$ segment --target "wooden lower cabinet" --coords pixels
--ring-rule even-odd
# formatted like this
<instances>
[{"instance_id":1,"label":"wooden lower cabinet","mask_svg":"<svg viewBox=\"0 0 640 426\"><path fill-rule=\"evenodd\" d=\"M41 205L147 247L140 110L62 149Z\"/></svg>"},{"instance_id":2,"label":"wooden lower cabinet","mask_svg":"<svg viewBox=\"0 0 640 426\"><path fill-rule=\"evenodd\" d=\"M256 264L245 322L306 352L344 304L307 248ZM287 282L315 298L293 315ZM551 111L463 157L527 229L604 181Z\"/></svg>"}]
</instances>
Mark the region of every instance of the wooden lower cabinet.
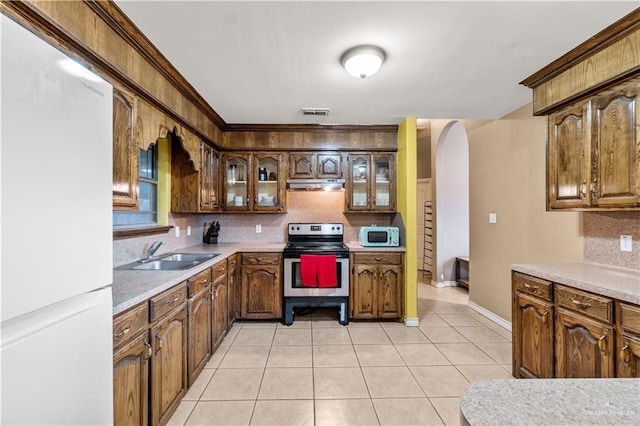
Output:
<instances>
[{"instance_id":1,"label":"wooden lower cabinet","mask_svg":"<svg viewBox=\"0 0 640 426\"><path fill-rule=\"evenodd\" d=\"M513 327L514 331L513 342L513 354L514 362L513 369L515 377L528 378L554 378L554 312L553 303L529 295L516 292L513 299Z\"/></svg>"},{"instance_id":2,"label":"wooden lower cabinet","mask_svg":"<svg viewBox=\"0 0 640 426\"><path fill-rule=\"evenodd\" d=\"M241 303L241 296L240 281L237 276L238 268L238 261L239 255L232 255L227 259L228 303L228 323L230 328L236 319L240 317Z\"/></svg>"},{"instance_id":3,"label":"wooden lower cabinet","mask_svg":"<svg viewBox=\"0 0 640 426\"><path fill-rule=\"evenodd\" d=\"M211 286L207 285L192 297L188 301L188 322L189 326L188 339L188 384L191 386L206 364L212 354L212 332L211 319L212 313Z\"/></svg>"},{"instance_id":4,"label":"wooden lower cabinet","mask_svg":"<svg viewBox=\"0 0 640 426\"><path fill-rule=\"evenodd\" d=\"M153 353L151 365L151 403L152 425L165 425L178 406L188 387L187 380L187 311L186 306L182 305L157 323L151 330Z\"/></svg>"},{"instance_id":5,"label":"wooden lower cabinet","mask_svg":"<svg viewBox=\"0 0 640 426\"><path fill-rule=\"evenodd\" d=\"M352 253L351 262L353 266L350 287L350 294L351 318L358 319L391 318L402 318L403 288L402 253L381 253Z\"/></svg>"},{"instance_id":6,"label":"wooden lower cabinet","mask_svg":"<svg viewBox=\"0 0 640 426\"><path fill-rule=\"evenodd\" d=\"M283 289L281 277L282 263L282 253L243 253L241 271L241 317L245 319L275 319L282 318L282 309Z\"/></svg>"},{"instance_id":7,"label":"wooden lower cabinet","mask_svg":"<svg viewBox=\"0 0 640 426\"><path fill-rule=\"evenodd\" d=\"M227 260L223 260L213 266L213 280L211 297L213 304L213 310L211 319L212 325L212 345L214 349L219 346L227 332L228 328L228 287Z\"/></svg>"},{"instance_id":8,"label":"wooden lower cabinet","mask_svg":"<svg viewBox=\"0 0 640 426\"><path fill-rule=\"evenodd\" d=\"M127 425L148 426L148 405L149 361L151 354L151 347L148 341L148 332L145 332L134 339L119 350L114 353L113 362L114 410L114 425Z\"/></svg>"},{"instance_id":9,"label":"wooden lower cabinet","mask_svg":"<svg viewBox=\"0 0 640 426\"><path fill-rule=\"evenodd\" d=\"M640 377L640 306L633 305L621 302L616 302L616 323L617 327L616 334L616 348L617 362L616 367L617 377L623 378Z\"/></svg>"}]
</instances>

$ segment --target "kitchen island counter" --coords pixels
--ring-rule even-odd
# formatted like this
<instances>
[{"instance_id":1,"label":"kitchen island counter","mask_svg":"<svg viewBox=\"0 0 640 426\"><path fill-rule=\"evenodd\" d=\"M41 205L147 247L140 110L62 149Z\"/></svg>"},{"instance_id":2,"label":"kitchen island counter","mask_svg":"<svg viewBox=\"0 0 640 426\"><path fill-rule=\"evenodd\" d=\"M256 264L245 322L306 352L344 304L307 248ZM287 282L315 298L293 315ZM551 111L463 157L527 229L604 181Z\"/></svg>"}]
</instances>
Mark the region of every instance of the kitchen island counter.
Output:
<instances>
[{"instance_id":1,"label":"kitchen island counter","mask_svg":"<svg viewBox=\"0 0 640 426\"><path fill-rule=\"evenodd\" d=\"M481 380L471 383L463 393L460 405L461 420L463 424L480 425L515 424L545 424L549 425L566 424L598 424L637 425L640 417L640 379L530 379Z\"/></svg>"},{"instance_id":2,"label":"kitchen island counter","mask_svg":"<svg viewBox=\"0 0 640 426\"><path fill-rule=\"evenodd\" d=\"M271 243L247 242L245 243L220 243L213 245L201 244L188 247L175 251L182 253L218 253L219 255L198 265L191 269L175 271L157 271L125 270L113 269L113 312L114 316L174 286L226 258L236 253L249 252L283 252L285 243Z\"/></svg>"},{"instance_id":3,"label":"kitchen island counter","mask_svg":"<svg viewBox=\"0 0 640 426\"><path fill-rule=\"evenodd\" d=\"M512 264L512 270L583 290L635 304L640 305L640 270L634 270L590 263L569 263L567 264Z\"/></svg>"}]
</instances>

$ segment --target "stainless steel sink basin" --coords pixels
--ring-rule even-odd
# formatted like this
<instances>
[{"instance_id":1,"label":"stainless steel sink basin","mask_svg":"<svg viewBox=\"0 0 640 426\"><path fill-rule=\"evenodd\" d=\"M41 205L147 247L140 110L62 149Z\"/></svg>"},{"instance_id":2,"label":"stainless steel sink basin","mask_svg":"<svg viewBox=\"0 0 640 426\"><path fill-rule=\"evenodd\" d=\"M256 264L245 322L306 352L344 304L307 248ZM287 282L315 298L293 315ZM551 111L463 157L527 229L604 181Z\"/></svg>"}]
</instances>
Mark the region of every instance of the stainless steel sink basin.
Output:
<instances>
[{"instance_id":1,"label":"stainless steel sink basin","mask_svg":"<svg viewBox=\"0 0 640 426\"><path fill-rule=\"evenodd\" d=\"M140 260L129 264L117 267L118 270L186 270L196 266L219 255L219 253L170 253L160 257L149 259Z\"/></svg>"},{"instance_id":2,"label":"stainless steel sink basin","mask_svg":"<svg viewBox=\"0 0 640 426\"><path fill-rule=\"evenodd\" d=\"M194 261L173 261L156 260L144 263L140 263L130 269L139 270L184 270L189 269L197 265L202 262Z\"/></svg>"},{"instance_id":3,"label":"stainless steel sink basin","mask_svg":"<svg viewBox=\"0 0 640 426\"><path fill-rule=\"evenodd\" d=\"M158 260L165 261L191 261L202 262L213 258L219 255L218 254L212 253L174 253L162 257Z\"/></svg>"}]
</instances>

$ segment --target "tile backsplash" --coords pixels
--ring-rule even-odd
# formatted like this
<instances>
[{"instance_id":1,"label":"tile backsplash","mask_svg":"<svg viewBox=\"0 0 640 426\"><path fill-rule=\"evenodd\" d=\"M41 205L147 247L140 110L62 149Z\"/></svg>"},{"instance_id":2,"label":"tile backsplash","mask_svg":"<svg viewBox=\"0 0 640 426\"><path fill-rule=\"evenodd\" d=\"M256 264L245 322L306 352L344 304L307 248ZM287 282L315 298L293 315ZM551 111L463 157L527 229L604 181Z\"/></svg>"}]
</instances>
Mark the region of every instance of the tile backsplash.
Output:
<instances>
[{"instance_id":1,"label":"tile backsplash","mask_svg":"<svg viewBox=\"0 0 640 426\"><path fill-rule=\"evenodd\" d=\"M345 227L345 241L357 241L360 227L374 224L382 226L391 225L397 215L389 214L344 213L344 192L302 191L287 191L288 212L280 214L170 214L169 223L180 228L180 236L176 237L175 229L171 229L167 234L147 236L113 241L113 267L125 264L143 257L150 244L158 240L166 242L156 254L170 252L201 243L204 224L217 220L221 225L218 242L268 242L285 243L287 236L287 224L299 222L318 222L343 223ZM261 225L262 233L256 233L256 224ZM192 236L187 236L187 226L191 226Z\"/></svg>"},{"instance_id":2,"label":"tile backsplash","mask_svg":"<svg viewBox=\"0 0 640 426\"><path fill-rule=\"evenodd\" d=\"M584 262L590 262L640 270L640 212L636 211L628 212L583 212ZM633 240L632 252L620 252L620 235L631 235Z\"/></svg>"}]
</instances>

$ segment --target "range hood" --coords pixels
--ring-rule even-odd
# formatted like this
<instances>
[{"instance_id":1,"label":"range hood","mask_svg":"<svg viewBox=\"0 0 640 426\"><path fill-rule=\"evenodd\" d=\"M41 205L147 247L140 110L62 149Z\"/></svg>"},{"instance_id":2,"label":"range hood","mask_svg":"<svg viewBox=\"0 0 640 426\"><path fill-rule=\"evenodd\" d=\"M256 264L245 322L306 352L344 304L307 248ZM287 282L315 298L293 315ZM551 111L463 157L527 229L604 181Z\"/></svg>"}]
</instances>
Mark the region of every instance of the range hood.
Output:
<instances>
[{"instance_id":1,"label":"range hood","mask_svg":"<svg viewBox=\"0 0 640 426\"><path fill-rule=\"evenodd\" d=\"M335 191L343 189L345 180L343 179L289 179L287 182L287 186L289 190L296 190L319 191Z\"/></svg>"}]
</instances>

